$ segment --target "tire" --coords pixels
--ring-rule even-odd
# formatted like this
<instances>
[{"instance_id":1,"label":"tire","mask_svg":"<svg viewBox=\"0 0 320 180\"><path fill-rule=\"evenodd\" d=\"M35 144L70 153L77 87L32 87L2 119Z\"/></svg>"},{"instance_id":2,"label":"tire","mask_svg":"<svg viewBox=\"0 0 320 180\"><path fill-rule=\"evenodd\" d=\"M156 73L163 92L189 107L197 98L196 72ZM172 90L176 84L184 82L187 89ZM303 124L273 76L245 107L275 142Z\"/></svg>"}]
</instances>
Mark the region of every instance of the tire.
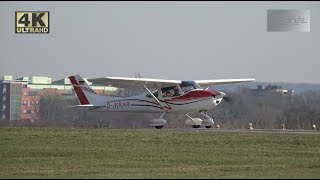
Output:
<instances>
[{"instance_id":1,"label":"tire","mask_svg":"<svg viewBox=\"0 0 320 180\"><path fill-rule=\"evenodd\" d=\"M200 125L194 125L191 127L196 128L200 128Z\"/></svg>"},{"instance_id":2,"label":"tire","mask_svg":"<svg viewBox=\"0 0 320 180\"><path fill-rule=\"evenodd\" d=\"M207 128L211 128L213 126L204 126Z\"/></svg>"},{"instance_id":3,"label":"tire","mask_svg":"<svg viewBox=\"0 0 320 180\"><path fill-rule=\"evenodd\" d=\"M164 127L162 126L155 126L156 129L162 129Z\"/></svg>"}]
</instances>

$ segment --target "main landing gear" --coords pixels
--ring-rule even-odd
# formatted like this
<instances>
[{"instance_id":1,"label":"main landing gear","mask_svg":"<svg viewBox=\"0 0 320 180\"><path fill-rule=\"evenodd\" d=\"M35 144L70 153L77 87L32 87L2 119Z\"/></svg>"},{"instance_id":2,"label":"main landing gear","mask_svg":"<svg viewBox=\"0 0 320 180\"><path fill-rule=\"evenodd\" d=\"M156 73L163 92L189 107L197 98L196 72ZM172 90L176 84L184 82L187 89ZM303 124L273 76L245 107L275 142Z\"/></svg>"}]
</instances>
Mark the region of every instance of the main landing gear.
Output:
<instances>
[{"instance_id":1,"label":"main landing gear","mask_svg":"<svg viewBox=\"0 0 320 180\"><path fill-rule=\"evenodd\" d=\"M201 125L205 126L206 128L210 128L212 127L214 123L212 118L207 115L207 110L201 110L200 113L201 114L206 117L204 119L196 118L192 118L187 114L185 115L189 118L186 120L186 124L188 125L190 125L194 128L200 128Z\"/></svg>"},{"instance_id":2,"label":"main landing gear","mask_svg":"<svg viewBox=\"0 0 320 180\"><path fill-rule=\"evenodd\" d=\"M191 126L194 128L199 128L202 126L203 126L207 128L211 128L214 124L213 119L207 115L207 111L205 110L201 110L200 113L201 114L206 117L202 118L194 118L190 117L187 113L186 116L189 118L186 120L186 124ZM153 126L157 129L162 129L166 123L166 121L167 120L163 119L163 115L164 116L166 112L163 112L159 118L151 120L151 124L149 124Z\"/></svg>"},{"instance_id":3,"label":"main landing gear","mask_svg":"<svg viewBox=\"0 0 320 180\"><path fill-rule=\"evenodd\" d=\"M162 129L165 124L166 124L166 120L164 119L163 118L164 114L165 116L165 112L163 112L160 117L161 118L151 120L152 123L149 125L155 126L156 129Z\"/></svg>"},{"instance_id":4,"label":"main landing gear","mask_svg":"<svg viewBox=\"0 0 320 180\"><path fill-rule=\"evenodd\" d=\"M163 127L163 125L159 125L161 126L155 126L156 129L162 129Z\"/></svg>"}]
</instances>

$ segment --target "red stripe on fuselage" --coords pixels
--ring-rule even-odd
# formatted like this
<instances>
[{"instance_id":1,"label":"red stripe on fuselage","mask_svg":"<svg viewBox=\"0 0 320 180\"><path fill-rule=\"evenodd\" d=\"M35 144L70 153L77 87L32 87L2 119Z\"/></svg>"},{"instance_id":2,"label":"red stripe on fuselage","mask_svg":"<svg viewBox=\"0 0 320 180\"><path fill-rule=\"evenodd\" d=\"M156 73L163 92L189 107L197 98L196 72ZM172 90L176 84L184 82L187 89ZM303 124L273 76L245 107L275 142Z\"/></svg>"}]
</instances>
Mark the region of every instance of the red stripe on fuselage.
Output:
<instances>
[{"instance_id":1,"label":"red stripe on fuselage","mask_svg":"<svg viewBox=\"0 0 320 180\"><path fill-rule=\"evenodd\" d=\"M81 104L81 105L90 104L87 98L80 87L74 86L73 86L76 93ZM69 76L71 77L68 77L73 85L79 85L76 80L74 76Z\"/></svg>"},{"instance_id":2,"label":"red stripe on fuselage","mask_svg":"<svg viewBox=\"0 0 320 180\"><path fill-rule=\"evenodd\" d=\"M201 98L210 97L214 95L217 95L217 92L216 91L204 90L194 89L196 90L192 90L188 92L181 96L173 97L172 100L185 100Z\"/></svg>"}]
</instances>

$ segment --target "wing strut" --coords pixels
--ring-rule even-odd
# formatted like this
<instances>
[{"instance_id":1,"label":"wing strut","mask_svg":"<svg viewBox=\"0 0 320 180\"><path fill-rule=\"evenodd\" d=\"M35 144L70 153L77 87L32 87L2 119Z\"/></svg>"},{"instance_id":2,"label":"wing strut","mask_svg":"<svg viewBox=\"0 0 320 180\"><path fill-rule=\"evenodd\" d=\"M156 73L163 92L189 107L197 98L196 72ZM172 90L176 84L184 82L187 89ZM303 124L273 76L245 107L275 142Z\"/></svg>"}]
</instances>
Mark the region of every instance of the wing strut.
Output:
<instances>
[{"instance_id":1,"label":"wing strut","mask_svg":"<svg viewBox=\"0 0 320 180\"><path fill-rule=\"evenodd\" d=\"M210 85L204 90L208 90L212 85Z\"/></svg>"},{"instance_id":2,"label":"wing strut","mask_svg":"<svg viewBox=\"0 0 320 180\"><path fill-rule=\"evenodd\" d=\"M194 122L192 118L187 114L184 114L193 122Z\"/></svg>"},{"instance_id":3,"label":"wing strut","mask_svg":"<svg viewBox=\"0 0 320 180\"><path fill-rule=\"evenodd\" d=\"M149 93L158 103L164 110L165 112L165 108L158 99L158 98L155 97L149 89L145 86L144 87Z\"/></svg>"}]
</instances>

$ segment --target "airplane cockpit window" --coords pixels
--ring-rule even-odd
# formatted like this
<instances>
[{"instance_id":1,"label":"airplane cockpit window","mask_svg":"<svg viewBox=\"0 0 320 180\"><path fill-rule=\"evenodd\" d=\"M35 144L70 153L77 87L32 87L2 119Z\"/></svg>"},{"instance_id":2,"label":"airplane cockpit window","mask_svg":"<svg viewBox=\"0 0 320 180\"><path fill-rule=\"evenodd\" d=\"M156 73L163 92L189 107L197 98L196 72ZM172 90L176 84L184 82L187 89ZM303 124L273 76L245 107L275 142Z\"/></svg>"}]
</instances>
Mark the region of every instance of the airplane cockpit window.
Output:
<instances>
[{"instance_id":1,"label":"airplane cockpit window","mask_svg":"<svg viewBox=\"0 0 320 180\"><path fill-rule=\"evenodd\" d=\"M183 86L185 87L181 87L182 91L186 93L187 92L195 88L192 86Z\"/></svg>"},{"instance_id":2,"label":"airplane cockpit window","mask_svg":"<svg viewBox=\"0 0 320 180\"><path fill-rule=\"evenodd\" d=\"M179 96L180 94L180 92L177 86L175 87L174 88L174 92L173 96Z\"/></svg>"},{"instance_id":3,"label":"airplane cockpit window","mask_svg":"<svg viewBox=\"0 0 320 180\"><path fill-rule=\"evenodd\" d=\"M154 91L154 92L151 93L156 97L158 97L158 91ZM147 97L151 97L151 95L149 93L145 96Z\"/></svg>"},{"instance_id":4,"label":"airplane cockpit window","mask_svg":"<svg viewBox=\"0 0 320 180\"><path fill-rule=\"evenodd\" d=\"M181 90L185 93L191 90L196 89L196 87L193 81L182 81L181 85L180 83Z\"/></svg>"},{"instance_id":5,"label":"airplane cockpit window","mask_svg":"<svg viewBox=\"0 0 320 180\"><path fill-rule=\"evenodd\" d=\"M176 88L176 86L169 86L171 87L166 87L161 89L163 97L173 97L171 96L175 95L174 88Z\"/></svg>"},{"instance_id":6,"label":"airplane cockpit window","mask_svg":"<svg viewBox=\"0 0 320 180\"><path fill-rule=\"evenodd\" d=\"M162 93L162 97L174 97L179 96L183 94L183 91L182 93L180 88L181 87L179 87L175 85L176 86L173 86L161 88Z\"/></svg>"},{"instance_id":7,"label":"airplane cockpit window","mask_svg":"<svg viewBox=\"0 0 320 180\"><path fill-rule=\"evenodd\" d=\"M161 89L162 95L162 97L168 97L179 96L180 94L180 93L177 87L176 86L172 86L170 87L166 87ZM158 91L154 91L154 92L151 93L156 97L158 97ZM146 97L151 97L151 95L149 94L147 94Z\"/></svg>"},{"instance_id":8,"label":"airplane cockpit window","mask_svg":"<svg viewBox=\"0 0 320 180\"><path fill-rule=\"evenodd\" d=\"M170 91L166 91L164 94L164 97L172 97L172 95Z\"/></svg>"},{"instance_id":9,"label":"airplane cockpit window","mask_svg":"<svg viewBox=\"0 0 320 180\"><path fill-rule=\"evenodd\" d=\"M172 97L179 96L193 89L195 89L195 86L191 83L182 83L181 82L180 87L176 86L177 85L173 86L161 88L161 91L162 97ZM158 92L157 90L152 92L155 97L158 97ZM147 94L146 97L151 97L151 95L149 94Z\"/></svg>"}]
</instances>

